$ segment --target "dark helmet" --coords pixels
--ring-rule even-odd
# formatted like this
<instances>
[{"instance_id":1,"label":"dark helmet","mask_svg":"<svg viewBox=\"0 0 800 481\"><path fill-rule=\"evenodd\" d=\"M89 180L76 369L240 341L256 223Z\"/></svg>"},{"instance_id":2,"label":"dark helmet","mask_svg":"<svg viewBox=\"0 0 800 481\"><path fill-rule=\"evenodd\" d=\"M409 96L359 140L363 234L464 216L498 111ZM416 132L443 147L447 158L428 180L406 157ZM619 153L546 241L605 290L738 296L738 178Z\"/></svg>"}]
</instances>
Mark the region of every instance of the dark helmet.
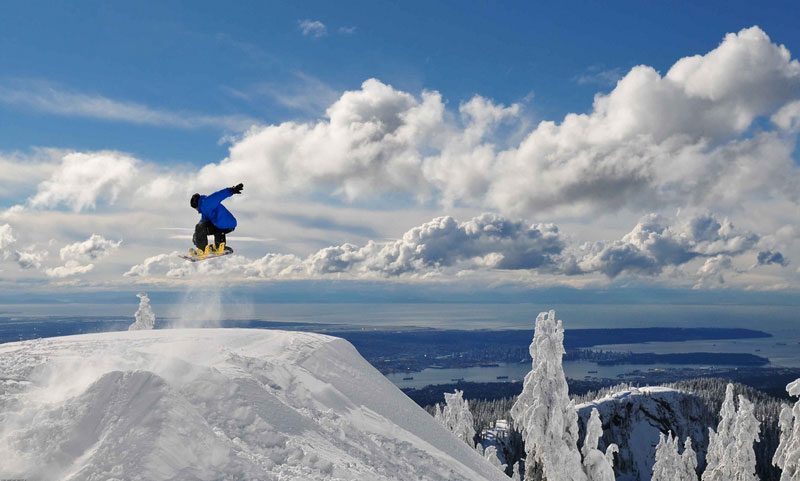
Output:
<instances>
[{"instance_id":1,"label":"dark helmet","mask_svg":"<svg viewBox=\"0 0 800 481\"><path fill-rule=\"evenodd\" d=\"M199 201L200 195L199 193L196 193L191 197L190 202L190 206L195 209L197 209Z\"/></svg>"}]
</instances>

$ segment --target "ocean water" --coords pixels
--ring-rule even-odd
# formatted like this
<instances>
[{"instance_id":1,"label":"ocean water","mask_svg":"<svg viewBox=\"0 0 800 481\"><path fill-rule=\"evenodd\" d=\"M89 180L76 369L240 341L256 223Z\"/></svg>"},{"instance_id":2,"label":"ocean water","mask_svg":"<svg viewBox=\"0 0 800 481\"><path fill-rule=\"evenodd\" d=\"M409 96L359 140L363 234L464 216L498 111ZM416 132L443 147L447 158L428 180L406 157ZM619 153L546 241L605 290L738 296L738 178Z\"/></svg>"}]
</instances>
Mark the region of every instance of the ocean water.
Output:
<instances>
[{"instance_id":1,"label":"ocean water","mask_svg":"<svg viewBox=\"0 0 800 481\"><path fill-rule=\"evenodd\" d=\"M664 342L656 342L633 344L616 344L595 346L591 349L604 350L638 352L653 352L661 354L668 353L701 352L749 353L769 358L771 363L766 367L800 367L800 330L794 329L778 329L771 331L773 337L767 338L705 341Z\"/></svg>"},{"instance_id":2,"label":"ocean water","mask_svg":"<svg viewBox=\"0 0 800 481\"><path fill-rule=\"evenodd\" d=\"M800 330L800 308L793 306L682 305L670 304L614 305L511 303L507 304L459 303L438 304L428 303L339 303L333 304L311 303L222 303L218 297L199 296L182 303L164 304L152 302L152 307L158 319L214 320L231 319L253 319L286 322L323 323L372 327L411 326L444 329L532 329L538 312L555 309L557 317L563 321L565 329L590 328L681 327L734 327L756 329L772 333L790 330ZM74 304L0 305L0 315L39 316L134 316L139 301L134 298L130 304Z\"/></svg>"},{"instance_id":3,"label":"ocean water","mask_svg":"<svg viewBox=\"0 0 800 481\"><path fill-rule=\"evenodd\" d=\"M522 381L531 368L530 361L521 363L501 363L497 366L443 369L426 369L420 372L406 373L394 373L385 375L389 380L400 388L420 388L428 385L439 384L450 384L460 379L467 382L503 382ZM615 379L624 374L638 370L644 372L656 369L701 369L705 366L675 364L675 365L633 364L606 366L600 366L592 362L584 361L568 361L563 363L564 372L567 378L583 380L588 377Z\"/></svg>"}]
</instances>

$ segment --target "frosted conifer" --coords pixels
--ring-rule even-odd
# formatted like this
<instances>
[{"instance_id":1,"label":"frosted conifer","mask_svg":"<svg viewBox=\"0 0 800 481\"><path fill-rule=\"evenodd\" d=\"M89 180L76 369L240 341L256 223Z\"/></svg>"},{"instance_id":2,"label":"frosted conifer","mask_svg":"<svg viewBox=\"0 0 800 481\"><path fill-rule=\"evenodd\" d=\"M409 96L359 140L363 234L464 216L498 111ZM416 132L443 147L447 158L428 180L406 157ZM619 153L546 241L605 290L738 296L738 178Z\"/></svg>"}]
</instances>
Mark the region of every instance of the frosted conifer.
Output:
<instances>
[{"instance_id":1,"label":"frosted conifer","mask_svg":"<svg viewBox=\"0 0 800 481\"><path fill-rule=\"evenodd\" d=\"M140 298L140 301L137 312L135 314L135 322L129 326L128 330L146 330L153 329L155 320L155 315L151 309L149 297L146 293L140 293L136 296Z\"/></svg>"},{"instance_id":2,"label":"frosted conifer","mask_svg":"<svg viewBox=\"0 0 800 481\"><path fill-rule=\"evenodd\" d=\"M613 453L620 451L616 444L609 445L604 453L598 449L598 444L599 440L602 435L602 425L598 410L593 408L587 425L584 443L581 451L583 456L583 464L585 472L589 481L614 481L615 477L613 469Z\"/></svg>"},{"instance_id":3,"label":"frosted conifer","mask_svg":"<svg viewBox=\"0 0 800 481\"><path fill-rule=\"evenodd\" d=\"M691 439L687 437L684 444L684 451L680 455L678 451L678 437L673 437L670 431L666 437L661 433L659 442L656 448L655 459L651 481L697 481L696 467L697 463L696 454L691 446Z\"/></svg>"},{"instance_id":4,"label":"frosted conifer","mask_svg":"<svg viewBox=\"0 0 800 481\"><path fill-rule=\"evenodd\" d=\"M469 409L468 402L463 399L463 391L455 390L455 393L444 393L445 401L445 405L441 411L441 422L460 439L472 446L474 445L474 438L475 434L473 417Z\"/></svg>"},{"instance_id":5,"label":"frosted conifer","mask_svg":"<svg viewBox=\"0 0 800 481\"><path fill-rule=\"evenodd\" d=\"M490 445L485 449L484 454L484 458L501 471L505 471L507 465L500 460L497 449L495 445Z\"/></svg>"},{"instance_id":6,"label":"frosted conifer","mask_svg":"<svg viewBox=\"0 0 800 481\"><path fill-rule=\"evenodd\" d=\"M795 403L793 407L785 406L780 413L779 424L781 429L780 442L772 461L774 465L778 467L782 470L780 481L800 481L800 400ZM800 379L798 379L787 385L787 391L791 396L800 397Z\"/></svg>"},{"instance_id":7,"label":"frosted conifer","mask_svg":"<svg viewBox=\"0 0 800 481\"><path fill-rule=\"evenodd\" d=\"M434 419L439 422L443 424L444 424L442 413L441 405L438 403L436 403L434 409Z\"/></svg>"},{"instance_id":8,"label":"frosted conifer","mask_svg":"<svg viewBox=\"0 0 800 481\"><path fill-rule=\"evenodd\" d=\"M759 441L759 436L760 430L759 423L754 414L754 405L743 396L739 395L739 407L737 411L734 433L733 456L733 460L735 475L732 481L759 481L756 472L756 459L753 446L755 442Z\"/></svg>"},{"instance_id":9,"label":"frosted conifer","mask_svg":"<svg viewBox=\"0 0 800 481\"><path fill-rule=\"evenodd\" d=\"M735 414L735 407L733 391L733 385L729 383L726 388L726 394L720 410L720 420L716 432L709 426L709 442L707 450L706 459L707 465L702 477L702 481L729 481L731 478L731 466L727 465L725 457L726 450L732 438L732 432Z\"/></svg>"},{"instance_id":10,"label":"frosted conifer","mask_svg":"<svg viewBox=\"0 0 800 481\"><path fill-rule=\"evenodd\" d=\"M578 433L577 420L578 416L573 402L569 399L568 388L562 365L564 330L561 321L555 322L555 313L552 309L549 313L542 312L537 316L533 340L530 346L532 361L532 370L526 375L522 391L511 410L513 420L522 433L525 442L526 460L525 481L587 481L577 446Z\"/></svg>"},{"instance_id":11,"label":"frosted conifer","mask_svg":"<svg viewBox=\"0 0 800 481\"><path fill-rule=\"evenodd\" d=\"M759 438L759 422L754 415L754 405L743 396L739 396L739 410L736 409L733 398L733 384L728 384L726 390L726 396L721 409L721 419L716 432L709 428L709 445L707 455L707 467L702 476L702 481L758 481L755 472L755 456L753 445Z\"/></svg>"},{"instance_id":12,"label":"frosted conifer","mask_svg":"<svg viewBox=\"0 0 800 481\"><path fill-rule=\"evenodd\" d=\"M675 481L678 466L677 459L678 461L677 445L670 431L666 438L662 432L660 435L659 442L656 447L655 456L655 462L653 466L653 473L650 481Z\"/></svg>"},{"instance_id":13,"label":"frosted conifer","mask_svg":"<svg viewBox=\"0 0 800 481\"><path fill-rule=\"evenodd\" d=\"M680 480L685 481L698 481L697 472L697 459L696 452L693 450L691 438L687 437L684 443L684 449L681 455L681 465Z\"/></svg>"}]
</instances>

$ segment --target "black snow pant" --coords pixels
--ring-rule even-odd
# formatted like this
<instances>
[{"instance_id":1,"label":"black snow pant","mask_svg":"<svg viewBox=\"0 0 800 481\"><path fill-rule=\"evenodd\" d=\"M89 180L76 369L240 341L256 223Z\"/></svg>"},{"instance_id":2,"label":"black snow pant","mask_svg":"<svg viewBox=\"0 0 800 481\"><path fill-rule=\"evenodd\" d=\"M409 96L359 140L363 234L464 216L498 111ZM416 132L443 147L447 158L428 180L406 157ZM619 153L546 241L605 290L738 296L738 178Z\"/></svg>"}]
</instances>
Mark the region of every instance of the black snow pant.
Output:
<instances>
[{"instance_id":1,"label":"black snow pant","mask_svg":"<svg viewBox=\"0 0 800 481\"><path fill-rule=\"evenodd\" d=\"M226 240L226 234L231 232L235 229L221 229L216 226L210 221L203 222L200 222L196 225L195 232L193 236L193 242L196 247L203 251L208 243L208 235L214 235L215 243L217 246Z\"/></svg>"}]
</instances>

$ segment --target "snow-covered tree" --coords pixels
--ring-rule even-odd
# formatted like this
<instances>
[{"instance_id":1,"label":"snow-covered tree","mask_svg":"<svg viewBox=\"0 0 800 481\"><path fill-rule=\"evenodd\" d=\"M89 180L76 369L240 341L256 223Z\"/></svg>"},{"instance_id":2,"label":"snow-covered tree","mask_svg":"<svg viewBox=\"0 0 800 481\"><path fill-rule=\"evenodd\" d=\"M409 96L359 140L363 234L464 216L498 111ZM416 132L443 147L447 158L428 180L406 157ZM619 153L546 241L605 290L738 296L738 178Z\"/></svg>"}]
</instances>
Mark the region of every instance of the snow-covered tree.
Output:
<instances>
[{"instance_id":1,"label":"snow-covered tree","mask_svg":"<svg viewBox=\"0 0 800 481\"><path fill-rule=\"evenodd\" d=\"M490 445L485 449L484 454L484 458L500 470L505 472L507 466L499 457L496 445Z\"/></svg>"},{"instance_id":2,"label":"snow-covered tree","mask_svg":"<svg viewBox=\"0 0 800 481\"><path fill-rule=\"evenodd\" d=\"M136 296L140 298L140 301L137 312L135 314L135 322L129 326L128 330L146 330L153 329L155 320L155 315L151 309L149 297L146 293L140 293Z\"/></svg>"},{"instance_id":3,"label":"snow-covered tree","mask_svg":"<svg viewBox=\"0 0 800 481\"><path fill-rule=\"evenodd\" d=\"M730 481L758 481L758 476L756 474L756 459L753 446L755 442L759 441L760 425L754 414L755 409L753 404L743 396L739 395L739 406L736 416L736 422L734 430L733 461L734 469L736 474Z\"/></svg>"},{"instance_id":4,"label":"snow-covered tree","mask_svg":"<svg viewBox=\"0 0 800 481\"><path fill-rule=\"evenodd\" d=\"M604 453L598 449L598 444L599 440L602 435L602 425L598 410L593 408L587 425L584 443L581 451L583 456L583 464L585 472L589 481L614 481L615 477L613 469L613 454L619 451L617 444L610 444Z\"/></svg>"},{"instance_id":5,"label":"snow-covered tree","mask_svg":"<svg viewBox=\"0 0 800 481\"><path fill-rule=\"evenodd\" d=\"M779 423L781 431L780 442L773 458L773 464L782 470L780 481L800 481L800 400L798 400L793 407L785 406L780 413ZM787 391L791 396L800 397L800 379L798 379L787 385Z\"/></svg>"},{"instance_id":6,"label":"snow-covered tree","mask_svg":"<svg viewBox=\"0 0 800 481\"><path fill-rule=\"evenodd\" d=\"M743 396L739 395L739 409L737 410L734 402L733 385L729 383L726 388L726 394L720 412L721 419L716 432L709 427L709 440L706 469L702 476L702 481L758 481L755 472L755 455L752 444L759 439L759 421L755 418L753 405Z\"/></svg>"},{"instance_id":7,"label":"snow-covered tree","mask_svg":"<svg viewBox=\"0 0 800 481\"><path fill-rule=\"evenodd\" d=\"M542 312L537 316L533 340L530 346L532 369L525 377L523 390L510 411L515 424L521 430L525 443L526 459L525 481L587 481L577 444L578 436L577 413L573 402L569 399L568 388L562 365L564 329L561 321L556 322L555 313L552 309L549 313Z\"/></svg>"},{"instance_id":8,"label":"snow-covered tree","mask_svg":"<svg viewBox=\"0 0 800 481\"><path fill-rule=\"evenodd\" d=\"M697 458L696 453L692 447L692 442L690 437L687 437L684 443L684 449L681 455L681 460L680 481L698 481L697 472Z\"/></svg>"},{"instance_id":9,"label":"snow-covered tree","mask_svg":"<svg viewBox=\"0 0 800 481\"><path fill-rule=\"evenodd\" d=\"M674 481L678 470L678 464L677 439L672 437L671 430L666 438L662 431L655 453L655 462L653 466L653 473L650 481Z\"/></svg>"},{"instance_id":10,"label":"snow-covered tree","mask_svg":"<svg viewBox=\"0 0 800 481\"><path fill-rule=\"evenodd\" d=\"M439 421L459 438L471 446L473 446L475 433L473 417L469 409L468 401L463 399L463 391L455 390L455 393L444 393L445 401L445 405L440 411L437 403L434 416Z\"/></svg>"},{"instance_id":11,"label":"snow-covered tree","mask_svg":"<svg viewBox=\"0 0 800 481\"><path fill-rule=\"evenodd\" d=\"M716 432L709 426L709 442L706 457L707 466L702 476L702 481L728 481L730 474L730 466L725 463L725 457L726 451L732 437L733 426L735 415L735 406L733 390L733 385L729 383L726 388L725 398L720 409L720 420Z\"/></svg>"},{"instance_id":12,"label":"snow-covered tree","mask_svg":"<svg viewBox=\"0 0 800 481\"><path fill-rule=\"evenodd\" d=\"M434 419L438 421L443 424L444 424L442 413L441 405L437 402L434 407Z\"/></svg>"},{"instance_id":13,"label":"snow-covered tree","mask_svg":"<svg viewBox=\"0 0 800 481\"><path fill-rule=\"evenodd\" d=\"M696 467L697 463L696 454L691 446L691 439L687 437L684 444L684 451L680 455L678 451L678 437L673 437L670 431L666 437L661 433L659 442L656 448L655 459L651 481L697 481Z\"/></svg>"}]
</instances>

